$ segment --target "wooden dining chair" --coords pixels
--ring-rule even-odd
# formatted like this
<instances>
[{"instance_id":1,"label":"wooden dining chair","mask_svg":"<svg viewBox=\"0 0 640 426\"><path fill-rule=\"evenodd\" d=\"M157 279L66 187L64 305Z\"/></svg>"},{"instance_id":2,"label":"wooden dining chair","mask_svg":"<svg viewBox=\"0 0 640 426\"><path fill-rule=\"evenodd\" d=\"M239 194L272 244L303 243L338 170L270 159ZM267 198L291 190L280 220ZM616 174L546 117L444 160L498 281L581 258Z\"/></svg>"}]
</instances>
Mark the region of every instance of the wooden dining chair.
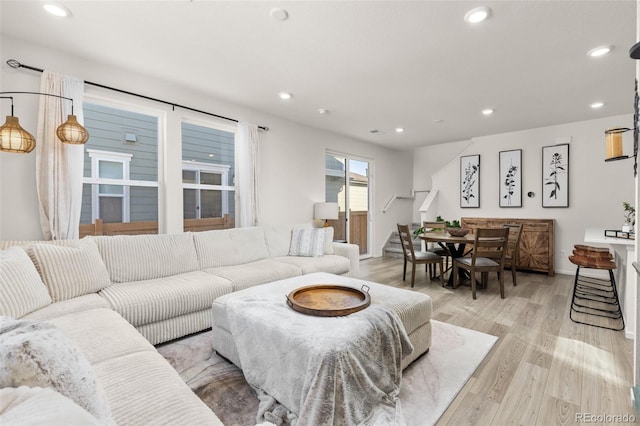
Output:
<instances>
[{"instance_id":1,"label":"wooden dining chair","mask_svg":"<svg viewBox=\"0 0 640 426\"><path fill-rule=\"evenodd\" d=\"M452 273L454 274L453 287L457 289L459 276L458 278L459 267L469 271L471 280L472 298L476 299L476 281L475 274L479 271L482 275L482 283L488 282L488 272L498 272L499 275L501 299L505 299L504 286L504 264L509 228L480 228L476 229L473 249L471 257L461 257L454 260Z\"/></svg>"},{"instance_id":2,"label":"wooden dining chair","mask_svg":"<svg viewBox=\"0 0 640 426\"><path fill-rule=\"evenodd\" d=\"M506 224L503 226L509 230L507 245L505 256L505 269L511 269L513 286L517 286L516 275L516 268L519 261L519 249L522 231L522 225L518 224Z\"/></svg>"},{"instance_id":3,"label":"wooden dining chair","mask_svg":"<svg viewBox=\"0 0 640 426\"><path fill-rule=\"evenodd\" d=\"M437 254L443 258L445 263L445 271L449 269L449 259L452 258L451 254L446 247L442 247L436 243L431 243L431 247L427 246L427 251ZM426 221L422 221L422 227L426 229L433 229L429 232L445 232L445 222L438 222L436 221L432 222ZM434 274L432 274L433 279Z\"/></svg>"},{"instance_id":4,"label":"wooden dining chair","mask_svg":"<svg viewBox=\"0 0 640 426\"><path fill-rule=\"evenodd\" d=\"M442 286L444 286L444 278L443 261L442 257L432 252L415 251L413 243L413 236L408 225L397 224L398 231L403 251L404 262L403 277L404 282L406 278L407 263L411 262L412 266L411 287L414 287L416 266L418 264L425 264L425 270L426 272L429 265L439 264L440 275Z\"/></svg>"}]
</instances>

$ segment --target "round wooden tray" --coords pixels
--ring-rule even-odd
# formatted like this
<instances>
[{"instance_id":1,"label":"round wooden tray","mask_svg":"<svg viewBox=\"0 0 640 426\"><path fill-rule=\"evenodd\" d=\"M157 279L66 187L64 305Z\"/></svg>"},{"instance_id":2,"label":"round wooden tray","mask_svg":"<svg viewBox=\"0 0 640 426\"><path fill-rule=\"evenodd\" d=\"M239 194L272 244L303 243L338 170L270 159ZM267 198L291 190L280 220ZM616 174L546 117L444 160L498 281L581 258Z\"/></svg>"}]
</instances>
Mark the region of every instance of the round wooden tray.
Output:
<instances>
[{"instance_id":1,"label":"round wooden tray","mask_svg":"<svg viewBox=\"0 0 640 426\"><path fill-rule=\"evenodd\" d=\"M302 287L291 291L287 297L287 304L293 309L301 313L315 316L330 317L347 315L361 310L370 305L369 286L363 285L361 290L350 287L331 284L318 284Z\"/></svg>"}]
</instances>

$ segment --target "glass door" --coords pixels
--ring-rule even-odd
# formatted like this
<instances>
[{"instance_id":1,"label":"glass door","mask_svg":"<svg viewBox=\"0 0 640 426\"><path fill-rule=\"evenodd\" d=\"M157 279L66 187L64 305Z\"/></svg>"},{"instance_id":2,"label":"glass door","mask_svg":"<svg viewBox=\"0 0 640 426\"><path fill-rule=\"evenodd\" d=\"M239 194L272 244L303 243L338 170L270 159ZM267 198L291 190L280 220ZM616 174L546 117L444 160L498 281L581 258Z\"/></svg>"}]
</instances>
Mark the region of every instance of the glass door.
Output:
<instances>
[{"instance_id":1,"label":"glass door","mask_svg":"<svg viewBox=\"0 0 640 426\"><path fill-rule=\"evenodd\" d=\"M325 176L325 198L327 202L336 202L339 206L339 220L329 221L330 225L334 227L334 239L359 245L361 257L366 257L370 255L370 232L371 226L370 203L370 164L367 160L352 158L342 154L327 153L325 160L326 171Z\"/></svg>"}]
</instances>

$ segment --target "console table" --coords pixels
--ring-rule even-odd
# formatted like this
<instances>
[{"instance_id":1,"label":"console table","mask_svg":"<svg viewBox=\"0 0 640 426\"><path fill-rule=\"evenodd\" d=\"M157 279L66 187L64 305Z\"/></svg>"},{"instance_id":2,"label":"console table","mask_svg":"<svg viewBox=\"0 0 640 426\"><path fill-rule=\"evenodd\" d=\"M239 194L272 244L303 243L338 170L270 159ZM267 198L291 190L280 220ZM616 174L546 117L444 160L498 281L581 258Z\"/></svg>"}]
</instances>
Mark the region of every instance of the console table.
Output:
<instances>
[{"instance_id":1,"label":"console table","mask_svg":"<svg viewBox=\"0 0 640 426\"><path fill-rule=\"evenodd\" d=\"M517 269L522 270L541 272L546 272L550 277L554 275L554 219L528 219L506 218L482 218L464 217L460 219L462 227L467 227L472 229L481 228L498 228L508 224L518 224L522 225L522 233L519 248L519 260L517 264Z\"/></svg>"}]
</instances>

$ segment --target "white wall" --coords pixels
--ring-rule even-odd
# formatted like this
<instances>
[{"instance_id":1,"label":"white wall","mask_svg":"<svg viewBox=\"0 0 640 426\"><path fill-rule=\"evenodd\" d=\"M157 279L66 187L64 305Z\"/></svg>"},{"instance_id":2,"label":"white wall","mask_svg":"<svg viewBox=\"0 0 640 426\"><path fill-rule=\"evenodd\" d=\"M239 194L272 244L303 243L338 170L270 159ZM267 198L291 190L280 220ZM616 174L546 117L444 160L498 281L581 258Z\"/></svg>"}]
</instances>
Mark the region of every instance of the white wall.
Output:
<instances>
[{"instance_id":1,"label":"white wall","mask_svg":"<svg viewBox=\"0 0 640 426\"><path fill-rule=\"evenodd\" d=\"M476 138L455 143L423 147L414 151L414 188L427 185L439 188L437 213L447 220L463 217L491 217L546 218L555 219L555 272L574 274L575 268L567 259L574 244L584 242L584 231L586 227L598 227L610 229L620 229L624 219L622 201L635 201L635 188L632 159L610 162L605 162L604 130L612 127L633 127L632 114ZM570 151L570 175L569 208L542 208L541 203L542 186L541 167L542 147L557 144L556 139L571 136ZM498 151L522 149L523 169L523 208L499 208ZM459 208L459 157L461 155L481 154L480 208ZM625 154L632 154L631 131L625 134ZM527 198L528 191L536 193L534 198Z\"/></svg>"},{"instance_id":2,"label":"white wall","mask_svg":"<svg viewBox=\"0 0 640 426\"><path fill-rule=\"evenodd\" d=\"M40 73L22 69L14 71L4 63L11 58L26 64L76 76L82 79L177 103L269 127L270 131L261 133L259 196L261 222L265 224L304 223L312 220L313 202L324 201L324 154L327 149L369 159L373 164L371 173L373 184L372 208L374 224L372 239L373 255L379 257L384 242L397 223L411 221L411 206L397 201L384 215L380 210L392 195L399 193L406 194L410 192L412 181L411 152L398 152L328 132L308 127L220 100L133 72L107 66L19 40L3 37L1 41L2 69L0 76L0 91L38 91ZM39 225L35 178L35 152L27 154L0 153L0 240L37 239L42 237ZM15 114L25 129L35 134L38 96L23 96L16 100ZM103 90L104 95L123 100L140 102L149 107L164 109L169 112L170 108L157 103L144 101ZM9 116L9 101L2 101L0 111Z\"/></svg>"}]
</instances>

